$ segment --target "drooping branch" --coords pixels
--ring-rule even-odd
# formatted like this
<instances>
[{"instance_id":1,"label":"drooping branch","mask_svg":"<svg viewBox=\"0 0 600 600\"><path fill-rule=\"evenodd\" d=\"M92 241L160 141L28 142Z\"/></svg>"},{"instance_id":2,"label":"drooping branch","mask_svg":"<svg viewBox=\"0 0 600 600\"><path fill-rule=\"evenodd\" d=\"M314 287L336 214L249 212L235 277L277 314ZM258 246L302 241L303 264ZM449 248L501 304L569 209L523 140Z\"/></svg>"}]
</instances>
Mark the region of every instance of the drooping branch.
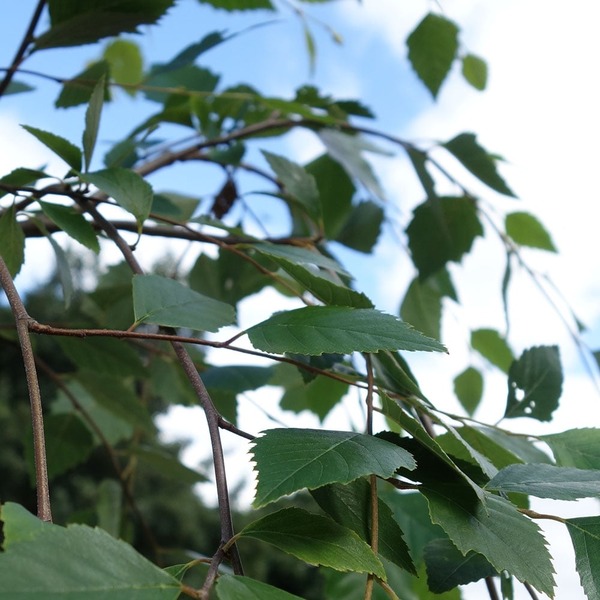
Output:
<instances>
[{"instance_id":1,"label":"drooping branch","mask_svg":"<svg viewBox=\"0 0 600 600\"><path fill-rule=\"evenodd\" d=\"M33 445L36 481L37 503L37 516L44 521L52 521L47 466L42 402L34 356L28 329L29 316L15 286L11 275L4 259L0 255L0 282L5 292L15 319L17 332L22 353L29 394L33 436Z\"/></svg>"}]
</instances>

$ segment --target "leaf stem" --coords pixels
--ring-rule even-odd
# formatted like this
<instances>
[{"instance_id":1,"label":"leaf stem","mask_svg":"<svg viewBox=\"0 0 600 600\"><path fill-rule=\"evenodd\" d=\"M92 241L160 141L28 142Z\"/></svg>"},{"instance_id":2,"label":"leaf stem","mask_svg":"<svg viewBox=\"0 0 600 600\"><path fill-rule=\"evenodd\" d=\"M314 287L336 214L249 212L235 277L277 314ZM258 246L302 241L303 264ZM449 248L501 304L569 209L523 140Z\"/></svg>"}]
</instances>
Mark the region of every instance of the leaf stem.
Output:
<instances>
[{"instance_id":1,"label":"leaf stem","mask_svg":"<svg viewBox=\"0 0 600 600\"><path fill-rule=\"evenodd\" d=\"M16 324L17 333L22 354L29 394L33 435L33 445L36 481L37 503L37 516L43 521L52 521L51 507L49 489L42 402L39 384L33 351L29 335L28 324L31 320L19 295L4 259L0 255L0 282L7 296Z\"/></svg>"}]
</instances>

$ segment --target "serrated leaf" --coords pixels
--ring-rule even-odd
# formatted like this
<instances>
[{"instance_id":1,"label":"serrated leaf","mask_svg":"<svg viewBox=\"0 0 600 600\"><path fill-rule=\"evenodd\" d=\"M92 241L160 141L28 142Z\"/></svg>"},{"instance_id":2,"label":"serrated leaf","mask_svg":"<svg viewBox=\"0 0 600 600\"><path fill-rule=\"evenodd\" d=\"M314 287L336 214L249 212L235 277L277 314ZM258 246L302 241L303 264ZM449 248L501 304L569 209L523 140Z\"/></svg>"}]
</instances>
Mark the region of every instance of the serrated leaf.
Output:
<instances>
[{"instance_id":1,"label":"serrated leaf","mask_svg":"<svg viewBox=\"0 0 600 600\"><path fill-rule=\"evenodd\" d=\"M509 371L507 404L504 416L508 418L527 416L542 421L551 421L553 411L557 408L562 391L563 375L558 346L540 346L526 349L519 359L512 363Z\"/></svg>"},{"instance_id":2,"label":"serrated leaf","mask_svg":"<svg viewBox=\"0 0 600 600\"><path fill-rule=\"evenodd\" d=\"M435 99L442 84L449 72L456 55L458 47L458 28L455 23L439 15L429 13L408 37L406 41L409 50L408 57L415 72L431 93Z\"/></svg>"},{"instance_id":3,"label":"serrated leaf","mask_svg":"<svg viewBox=\"0 0 600 600\"><path fill-rule=\"evenodd\" d=\"M116 36L122 33L137 33L139 26L154 24L174 4L174 0L129 0L125 2L116 2L112 0L96 0L92 3L82 2L75 0L51 0L49 6L51 27L35 39L34 50L82 45L92 43L106 37Z\"/></svg>"},{"instance_id":4,"label":"serrated leaf","mask_svg":"<svg viewBox=\"0 0 600 600\"><path fill-rule=\"evenodd\" d=\"M384 568L367 543L360 539L356 533L323 516L313 514L298 508L287 508L266 516L245 527L238 535L242 537L250 537L267 542L312 565L321 565L343 571L373 573L385 581L386 577Z\"/></svg>"},{"instance_id":5,"label":"serrated leaf","mask_svg":"<svg viewBox=\"0 0 600 600\"><path fill-rule=\"evenodd\" d=\"M436 351L446 351L439 342L423 335L395 317L372 309L341 307L312 306L279 313L247 330L251 342L255 348L272 353L294 353L312 355L327 353L376 352L381 350Z\"/></svg>"},{"instance_id":6,"label":"serrated leaf","mask_svg":"<svg viewBox=\"0 0 600 600\"><path fill-rule=\"evenodd\" d=\"M579 498L600 497L600 470L581 469L543 464L514 464L506 467L497 473L485 486L488 489L503 492L519 492L542 498L549 498L561 500L575 500Z\"/></svg>"},{"instance_id":7,"label":"serrated leaf","mask_svg":"<svg viewBox=\"0 0 600 600\"><path fill-rule=\"evenodd\" d=\"M310 265L315 265L324 269L329 269L343 275L349 275L340 264L317 251L290 245L265 243L257 243L249 247L259 252L270 257L282 258L295 264Z\"/></svg>"},{"instance_id":8,"label":"serrated leaf","mask_svg":"<svg viewBox=\"0 0 600 600\"><path fill-rule=\"evenodd\" d=\"M15 186L17 188L23 186L29 186L35 184L39 179L49 178L50 176L42 171L20 167L13 170L0 178L0 183L11 186ZM0 198L11 192L0 189Z\"/></svg>"},{"instance_id":9,"label":"serrated leaf","mask_svg":"<svg viewBox=\"0 0 600 600\"><path fill-rule=\"evenodd\" d=\"M497 171L496 164L496 159L491 155L477 142L475 134L471 133L462 133L442 145L471 173L490 188L500 193L508 196L515 197L515 195L502 178Z\"/></svg>"},{"instance_id":10,"label":"serrated leaf","mask_svg":"<svg viewBox=\"0 0 600 600\"><path fill-rule=\"evenodd\" d=\"M437 286L428 278L425 282L416 277L411 283L405 295L400 308L400 315L403 320L409 323L417 329L432 338L439 339L441 334L442 297Z\"/></svg>"},{"instance_id":11,"label":"serrated leaf","mask_svg":"<svg viewBox=\"0 0 600 600\"><path fill-rule=\"evenodd\" d=\"M140 229L144 221L148 218L153 200L153 191L151 186L139 175L131 170L118 167L113 167L80 176L84 182L94 185L116 201L120 206L133 215L138 223L138 229Z\"/></svg>"},{"instance_id":12,"label":"serrated leaf","mask_svg":"<svg viewBox=\"0 0 600 600\"><path fill-rule=\"evenodd\" d=\"M557 251L550 235L538 219L532 214L525 212L514 212L506 215L505 221L506 231L509 236L519 245L542 249L552 252Z\"/></svg>"},{"instance_id":13,"label":"serrated leaf","mask_svg":"<svg viewBox=\"0 0 600 600\"><path fill-rule=\"evenodd\" d=\"M433 540L426 545L424 552L424 558L426 563L428 586L431 591L438 594L452 589L460 585L464 585L484 578L495 576L497 572L483 555L473 552L469 552L464 556L450 540L441 538Z\"/></svg>"},{"instance_id":14,"label":"serrated leaf","mask_svg":"<svg viewBox=\"0 0 600 600\"><path fill-rule=\"evenodd\" d=\"M581 584L588 600L600 600L600 517L584 517L565 520L572 541L575 552L576 568L580 578Z\"/></svg>"},{"instance_id":15,"label":"serrated leaf","mask_svg":"<svg viewBox=\"0 0 600 600\"><path fill-rule=\"evenodd\" d=\"M463 197L445 197L426 200L413 211L413 217L406 231L409 239L409 246L413 261L419 272L419 276L423 280L434 274L445 266L449 261L460 262L465 254L469 252L476 238L483 235L483 228L478 216L477 206L471 198Z\"/></svg>"},{"instance_id":16,"label":"serrated leaf","mask_svg":"<svg viewBox=\"0 0 600 600\"><path fill-rule=\"evenodd\" d=\"M357 180L370 192L377 198L385 199L385 195L370 165L362 156L363 151L380 152L380 150L367 142L360 137L349 135L333 129L323 129L318 132L319 137L327 149L330 156L342 165L350 177Z\"/></svg>"},{"instance_id":17,"label":"serrated leaf","mask_svg":"<svg viewBox=\"0 0 600 600\"><path fill-rule=\"evenodd\" d=\"M100 248L97 236L91 224L78 212L71 206L66 206L54 204L42 201L38 201L45 215L72 238L96 253L99 253Z\"/></svg>"},{"instance_id":18,"label":"serrated leaf","mask_svg":"<svg viewBox=\"0 0 600 600\"><path fill-rule=\"evenodd\" d=\"M248 577L225 574L221 574L218 579L216 585L216 592L218 600L303 600L298 596L294 595L282 590Z\"/></svg>"},{"instance_id":19,"label":"serrated leaf","mask_svg":"<svg viewBox=\"0 0 600 600\"><path fill-rule=\"evenodd\" d=\"M381 232L381 227L385 216L382 208L374 202L370 201L363 201L353 207L340 231L334 240L350 248L367 254L371 252L377 241Z\"/></svg>"},{"instance_id":20,"label":"serrated leaf","mask_svg":"<svg viewBox=\"0 0 600 600\"><path fill-rule=\"evenodd\" d=\"M103 77L107 82L109 78L109 64L105 61L98 61L89 66L73 78L65 82L61 91L55 103L56 108L66 108L80 105L89 102L92 93L98 81ZM105 101L109 99L108 87L105 87L104 97Z\"/></svg>"},{"instance_id":21,"label":"serrated leaf","mask_svg":"<svg viewBox=\"0 0 600 600\"><path fill-rule=\"evenodd\" d=\"M2 545L2 550L7 550L9 546L24 541L30 541L49 527L53 527L51 523L42 521L36 517L20 505L12 502L7 502L0 505L0 519L3 523L3 533L4 537Z\"/></svg>"},{"instance_id":22,"label":"serrated leaf","mask_svg":"<svg viewBox=\"0 0 600 600\"><path fill-rule=\"evenodd\" d=\"M365 542L370 543L372 530L370 522L371 506L370 487L367 481L362 478L345 485L335 484L322 487L312 491L312 495L319 507L338 523L355 531ZM378 550L379 554L409 572L416 574L416 570L404 539L402 531L392 515L392 511L383 500L378 499Z\"/></svg>"},{"instance_id":23,"label":"serrated leaf","mask_svg":"<svg viewBox=\"0 0 600 600\"><path fill-rule=\"evenodd\" d=\"M8 544L5 552L0 553L0 578L2 582L0 598L7 600L35 600L52 594L57 597L75 597L99 600L110 594L111 600L175 600L180 594L180 585L178 581L154 565L124 542L116 539L101 529L93 529L84 525L71 525L66 528L47 524L31 539L24 539L12 544ZM27 512L22 507L17 510L6 510L12 505L8 504L3 507L2 516L4 521L10 525L13 519L18 518L18 512Z\"/></svg>"},{"instance_id":24,"label":"serrated leaf","mask_svg":"<svg viewBox=\"0 0 600 600\"><path fill-rule=\"evenodd\" d=\"M123 86L124 91L131 95L135 95L135 89L131 88L141 82L143 71L143 58L139 46L135 43L129 40L121 39L115 39L106 46L103 53L103 58L109 63L110 67L111 76L114 82Z\"/></svg>"},{"instance_id":25,"label":"serrated leaf","mask_svg":"<svg viewBox=\"0 0 600 600\"><path fill-rule=\"evenodd\" d=\"M466 81L476 89L482 91L486 88L488 75L488 70L486 61L476 55L468 54L462 58L462 74Z\"/></svg>"},{"instance_id":26,"label":"serrated leaf","mask_svg":"<svg viewBox=\"0 0 600 600\"><path fill-rule=\"evenodd\" d=\"M527 582L542 593L553 597L554 580L552 564L545 540L538 526L524 516L508 500L486 493L484 502L464 503L459 498L448 495L441 490L423 489L423 493L428 501L432 520L443 528L457 548L465 554L469 551L477 552L483 555L497 571L506 570L522 582Z\"/></svg>"},{"instance_id":27,"label":"serrated leaf","mask_svg":"<svg viewBox=\"0 0 600 600\"><path fill-rule=\"evenodd\" d=\"M262 153L271 168L275 173L278 179L283 185L285 193L302 206L309 216L314 220L319 221L321 217L321 211L318 191L314 177L307 172L303 167L291 161L284 157L263 150Z\"/></svg>"},{"instance_id":28,"label":"serrated leaf","mask_svg":"<svg viewBox=\"0 0 600 600\"><path fill-rule=\"evenodd\" d=\"M471 332L471 347L478 352L491 363L506 373L507 373L514 359L512 351L505 340L498 331L491 329L478 329Z\"/></svg>"},{"instance_id":29,"label":"serrated leaf","mask_svg":"<svg viewBox=\"0 0 600 600\"><path fill-rule=\"evenodd\" d=\"M253 441L252 451L258 473L258 479L254 506L259 507L304 488L313 489L332 483L347 483L363 476L374 474L384 478L390 477L400 465L409 470L415 469L415 462L407 451L393 444L375 437L351 432L310 430L312 429L271 429Z\"/></svg>"},{"instance_id":30,"label":"serrated leaf","mask_svg":"<svg viewBox=\"0 0 600 600\"><path fill-rule=\"evenodd\" d=\"M480 403L483 393L484 381L480 371L473 367L469 367L454 378L454 392L462 406L471 417Z\"/></svg>"},{"instance_id":31,"label":"serrated leaf","mask_svg":"<svg viewBox=\"0 0 600 600\"><path fill-rule=\"evenodd\" d=\"M89 170L94 149L96 144L102 109L104 101L105 77L101 75L92 92L85 116L85 127L82 138L84 160L85 166L85 171Z\"/></svg>"},{"instance_id":32,"label":"serrated leaf","mask_svg":"<svg viewBox=\"0 0 600 600\"><path fill-rule=\"evenodd\" d=\"M67 163L70 167L76 171L81 171L82 155L81 150L69 141L62 137L53 133L45 131L26 125L22 125L23 128L35 137L53 152Z\"/></svg>"},{"instance_id":33,"label":"serrated leaf","mask_svg":"<svg viewBox=\"0 0 600 600\"><path fill-rule=\"evenodd\" d=\"M12 277L14 277L18 274L24 261L25 236L16 219L16 212L13 204L9 208L5 209L0 219L0 255L3 259Z\"/></svg>"},{"instance_id":34,"label":"serrated leaf","mask_svg":"<svg viewBox=\"0 0 600 600\"><path fill-rule=\"evenodd\" d=\"M413 395L425 401L426 399L419 387L415 378L404 359L396 352L383 351L372 355L371 359L378 383L384 386L387 390L403 395Z\"/></svg>"},{"instance_id":35,"label":"serrated leaf","mask_svg":"<svg viewBox=\"0 0 600 600\"><path fill-rule=\"evenodd\" d=\"M235 311L232 306L202 295L174 280L156 275L136 275L133 279L133 290L134 314L137 323L145 322L170 327L182 327L202 331L216 332L223 326L231 324L235 321Z\"/></svg>"},{"instance_id":36,"label":"serrated leaf","mask_svg":"<svg viewBox=\"0 0 600 600\"><path fill-rule=\"evenodd\" d=\"M581 469L600 469L600 429L586 428L568 430L561 433L541 436L541 439L550 447L559 466L568 467L573 467Z\"/></svg>"},{"instance_id":37,"label":"serrated leaf","mask_svg":"<svg viewBox=\"0 0 600 600\"><path fill-rule=\"evenodd\" d=\"M45 445L48 472L48 476L50 480L63 473L86 460L96 445L89 430L76 414L51 414L44 417L44 428L46 440ZM32 444L28 443L25 447L25 456L31 482L35 483L35 469Z\"/></svg>"},{"instance_id":38,"label":"serrated leaf","mask_svg":"<svg viewBox=\"0 0 600 600\"><path fill-rule=\"evenodd\" d=\"M373 303L365 295L343 285L341 280L337 284L326 276L326 272L320 271L313 271L284 259L272 257L277 264L296 281L302 285L307 291L327 305L344 306L349 306L357 308L373 308Z\"/></svg>"}]
</instances>

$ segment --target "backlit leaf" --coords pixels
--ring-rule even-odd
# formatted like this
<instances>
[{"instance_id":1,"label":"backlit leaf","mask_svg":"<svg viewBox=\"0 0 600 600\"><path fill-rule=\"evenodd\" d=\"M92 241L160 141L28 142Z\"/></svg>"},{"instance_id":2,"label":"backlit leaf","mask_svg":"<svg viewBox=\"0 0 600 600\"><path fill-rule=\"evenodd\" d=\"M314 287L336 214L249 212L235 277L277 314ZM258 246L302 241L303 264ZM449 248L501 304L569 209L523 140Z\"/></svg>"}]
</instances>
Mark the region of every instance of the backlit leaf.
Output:
<instances>
[{"instance_id":1,"label":"backlit leaf","mask_svg":"<svg viewBox=\"0 0 600 600\"><path fill-rule=\"evenodd\" d=\"M208 331L215 332L222 327L233 323L235 319L235 311L232 306L205 296L193 290L174 280L156 275L136 275L133 279L133 294L135 319L137 323L145 322L170 327L183 327L201 331Z\"/></svg>"},{"instance_id":2,"label":"backlit leaf","mask_svg":"<svg viewBox=\"0 0 600 600\"><path fill-rule=\"evenodd\" d=\"M415 72L431 93L435 99L442 84L449 72L456 55L458 47L458 28L456 24L440 15L429 13L408 37L406 41L409 50L408 57Z\"/></svg>"},{"instance_id":3,"label":"backlit leaf","mask_svg":"<svg viewBox=\"0 0 600 600\"><path fill-rule=\"evenodd\" d=\"M600 429L582 428L568 430L560 433L541 436L541 438L551 449L558 465L565 467L573 467L581 469L600 469Z\"/></svg>"},{"instance_id":4,"label":"backlit leaf","mask_svg":"<svg viewBox=\"0 0 600 600\"><path fill-rule=\"evenodd\" d=\"M411 283L405 295L400 308L400 315L403 320L409 323L417 329L430 337L436 339L440 339L440 330L442 310L442 297L437 286L431 282L431 277L422 282L419 278L415 278Z\"/></svg>"},{"instance_id":5,"label":"backlit leaf","mask_svg":"<svg viewBox=\"0 0 600 600\"><path fill-rule=\"evenodd\" d=\"M462 72L464 79L477 90L482 91L486 88L488 75L487 63L479 57L472 54L467 54L462 59Z\"/></svg>"},{"instance_id":6,"label":"backlit leaf","mask_svg":"<svg viewBox=\"0 0 600 600\"><path fill-rule=\"evenodd\" d=\"M514 212L507 215L505 221L507 234L519 245L542 249L552 252L556 252L556 248L552 240L550 235L538 219L532 214L525 212Z\"/></svg>"},{"instance_id":7,"label":"backlit leaf","mask_svg":"<svg viewBox=\"0 0 600 600\"><path fill-rule=\"evenodd\" d=\"M68 164L73 169L76 171L81 171L82 157L81 150L69 141L64 138L53 133L25 125L22 125L23 128L34 136Z\"/></svg>"},{"instance_id":8,"label":"backlit leaf","mask_svg":"<svg viewBox=\"0 0 600 600\"><path fill-rule=\"evenodd\" d=\"M240 537L250 537L267 542L310 564L327 566L337 570L373 573L385 581L386 577L384 568L367 543L360 539L356 533L323 516L313 514L298 508L287 508L266 516L245 527L240 533Z\"/></svg>"},{"instance_id":9,"label":"backlit leaf","mask_svg":"<svg viewBox=\"0 0 600 600\"><path fill-rule=\"evenodd\" d=\"M121 39L115 39L106 46L103 53L103 57L110 65L111 78L115 83L124 85L124 91L131 95L135 94L135 89L131 88L141 81L143 73L143 61L139 46L135 43L129 40Z\"/></svg>"},{"instance_id":10,"label":"backlit leaf","mask_svg":"<svg viewBox=\"0 0 600 600\"><path fill-rule=\"evenodd\" d=\"M13 170L0 178L0 182L8 186L13 186L18 189L19 187L34 185L38 180L51 177L42 171L20 167ZM11 192L0 189L0 198Z\"/></svg>"},{"instance_id":11,"label":"backlit leaf","mask_svg":"<svg viewBox=\"0 0 600 600\"><path fill-rule=\"evenodd\" d=\"M65 528L56 525L46 524L32 537L7 545L4 552L0 553L0 599L5 600L32 600L52 596L58 598L82 598L97 600L110 596L111 600L175 600L181 591L179 582L150 562L126 543L113 537L101 529L93 529L84 525L71 525ZM2 516L4 522L9 524L26 509L16 506L13 511L10 504L3 507Z\"/></svg>"},{"instance_id":12,"label":"backlit leaf","mask_svg":"<svg viewBox=\"0 0 600 600\"><path fill-rule=\"evenodd\" d=\"M498 571L506 570L522 582L527 582L539 591L552 597L554 585L553 569L546 543L537 525L519 512L510 502L502 498L486 493L484 502L461 502L460 497L447 495L441 487L439 491L427 488L422 490L428 501L432 520L444 529L452 541L461 552L473 551L482 554L492 565Z\"/></svg>"},{"instance_id":13,"label":"backlit leaf","mask_svg":"<svg viewBox=\"0 0 600 600\"><path fill-rule=\"evenodd\" d=\"M340 274L349 275L340 264L317 251L290 245L265 243L258 243L249 246L260 253L271 257L282 258L293 263L305 265L315 265L324 269L329 269Z\"/></svg>"},{"instance_id":14,"label":"backlit leaf","mask_svg":"<svg viewBox=\"0 0 600 600\"><path fill-rule=\"evenodd\" d=\"M484 382L481 372L473 367L468 367L461 373L454 378L454 392L463 407L471 417L473 415L482 398Z\"/></svg>"},{"instance_id":15,"label":"backlit leaf","mask_svg":"<svg viewBox=\"0 0 600 600\"><path fill-rule=\"evenodd\" d=\"M509 372L507 405L504 416L510 418L526 416L542 421L551 421L553 411L557 408L562 391L563 376L558 346L540 346L526 349L519 359L512 363Z\"/></svg>"},{"instance_id":16,"label":"backlit leaf","mask_svg":"<svg viewBox=\"0 0 600 600\"><path fill-rule=\"evenodd\" d=\"M94 149L96 144L101 115L104 99L105 78L103 75L96 84L92 92L85 116L85 127L82 138L84 159L85 165L85 171L89 170Z\"/></svg>"},{"instance_id":17,"label":"backlit leaf","mask_svg":"<svg viewBox=\"0 0 600 600\"><path fill-rule=\"evenodd\" d=\"M0 255L3 259L10 273L13 277L18 274L24 261L25 236L16 219L16 214L14 204L5 209L0 219Z\"/></svg>"},{"instance_id":18,"label":"backlit leaf","mask_svg":"<svg viewBox=\"0 0 600 600\"><path fill-rule=\"evenodd\" d=\"M312 355L327 353L375 352L381 350L442 351L446 350L439 342L423 335L395 317L375 310L346 307L314 306L278 313L246 331L254 347L270 353L283 353L287 352Z\"/></svg>"},{"instance_id":19,"label":"backlit leaf","mask_svg":"<svg viewBox=\"0 0 600 600\"><path fill-rule=\"evenodd\" d=\"M491 188L500 193L509 196L514 197L515 195L507 185L502 177L498 174L496 166L497 159L491 155L477 142L475 134L471 133L462 133L451 140L443 144L443 147L458 159L465 168L481 181Z\"/></svg>"},{"instance_id":20,"label":"backlit leaf","mask_svg":"<svg viewBox=\"0 0 600 600\"><path fill-rule=\"evenodd\" d=\"M390 477L400 465L409 470L415 467L414 460L406 450L379 438L358 433L289 428L269 430L253 441L252 452L258 473L255 506L263 506L284 496L305 488L314 489L332 483L347 483L363 476L374 474L384 478Z\"/></svg>"},{"instance_id":21,"label":"backlit leaf","mask_svg":"<svg viewBox=\"0 0 600 600\"><path fill-rule=\"evenodd\" d=\"M148 217L152 205L153 197L152 187L139 175L131 170L118 167L114 167L86 174L80 177L85 182L94 185L113 199L123 208L136 218L139 228Z\"/></svg>"},{"instance_id":22,"label":"backlit leaf","mask_svg":"<svg viewBox=\"0 0 600 600\"><path fill-rule=\"evenodd\" d=\"M576 567L583 588L588 600L600 600L600 517L588 517L568 519L566 523L573 545L575 552Z\"/></svg>"},{"instance_id":23,"label":"backlit leaf","mask_svg":"<svg viewBox=\"0 0 600 600\"><path fill-rule=\"evenodd\" d=\"M506 373L507 373L514 358L512 351L505 340L498 331L491 329L479 329L471 332L471 346L491 363Z\"/></svg>"}]
</instances>

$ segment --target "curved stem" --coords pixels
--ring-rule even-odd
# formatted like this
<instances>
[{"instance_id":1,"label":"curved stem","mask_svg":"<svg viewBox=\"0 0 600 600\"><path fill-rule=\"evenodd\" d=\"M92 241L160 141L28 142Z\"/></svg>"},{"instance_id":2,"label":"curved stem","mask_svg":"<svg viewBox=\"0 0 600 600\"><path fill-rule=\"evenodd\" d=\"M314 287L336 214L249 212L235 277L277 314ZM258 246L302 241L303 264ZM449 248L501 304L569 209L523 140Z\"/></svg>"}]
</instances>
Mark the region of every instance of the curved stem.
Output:
<instances>
[{"instance_id":1,"label":"curved stem","mask_svg":"<svg viewBox=\"0 0 600 600\"><path fill-rule=\"evenodd\" d=\"M16 71L25 58L25 54L34 36L34 32L46 3L46 0L39 0L38 4L34 12L27 30L12 62L10 67L7 69L6 74L0 85L0 97L4 95L13 78Z\"/></svg>"},{"instance_id":2,"label":"curved stem","mask_svg":"<svg viewBox=\"0 0 600 600\"><path fill-rule=\"evenodd\" d=\"M42 403L34 356L28 329L30 318L14 284L11 274L1 255L0 258L0 282L5 292L15 319L19 342L21 348L29 393L31 411L37 500L37 515L43 521L52 521L52 517L49 490Z\"/></svg>"}]
</instances>

